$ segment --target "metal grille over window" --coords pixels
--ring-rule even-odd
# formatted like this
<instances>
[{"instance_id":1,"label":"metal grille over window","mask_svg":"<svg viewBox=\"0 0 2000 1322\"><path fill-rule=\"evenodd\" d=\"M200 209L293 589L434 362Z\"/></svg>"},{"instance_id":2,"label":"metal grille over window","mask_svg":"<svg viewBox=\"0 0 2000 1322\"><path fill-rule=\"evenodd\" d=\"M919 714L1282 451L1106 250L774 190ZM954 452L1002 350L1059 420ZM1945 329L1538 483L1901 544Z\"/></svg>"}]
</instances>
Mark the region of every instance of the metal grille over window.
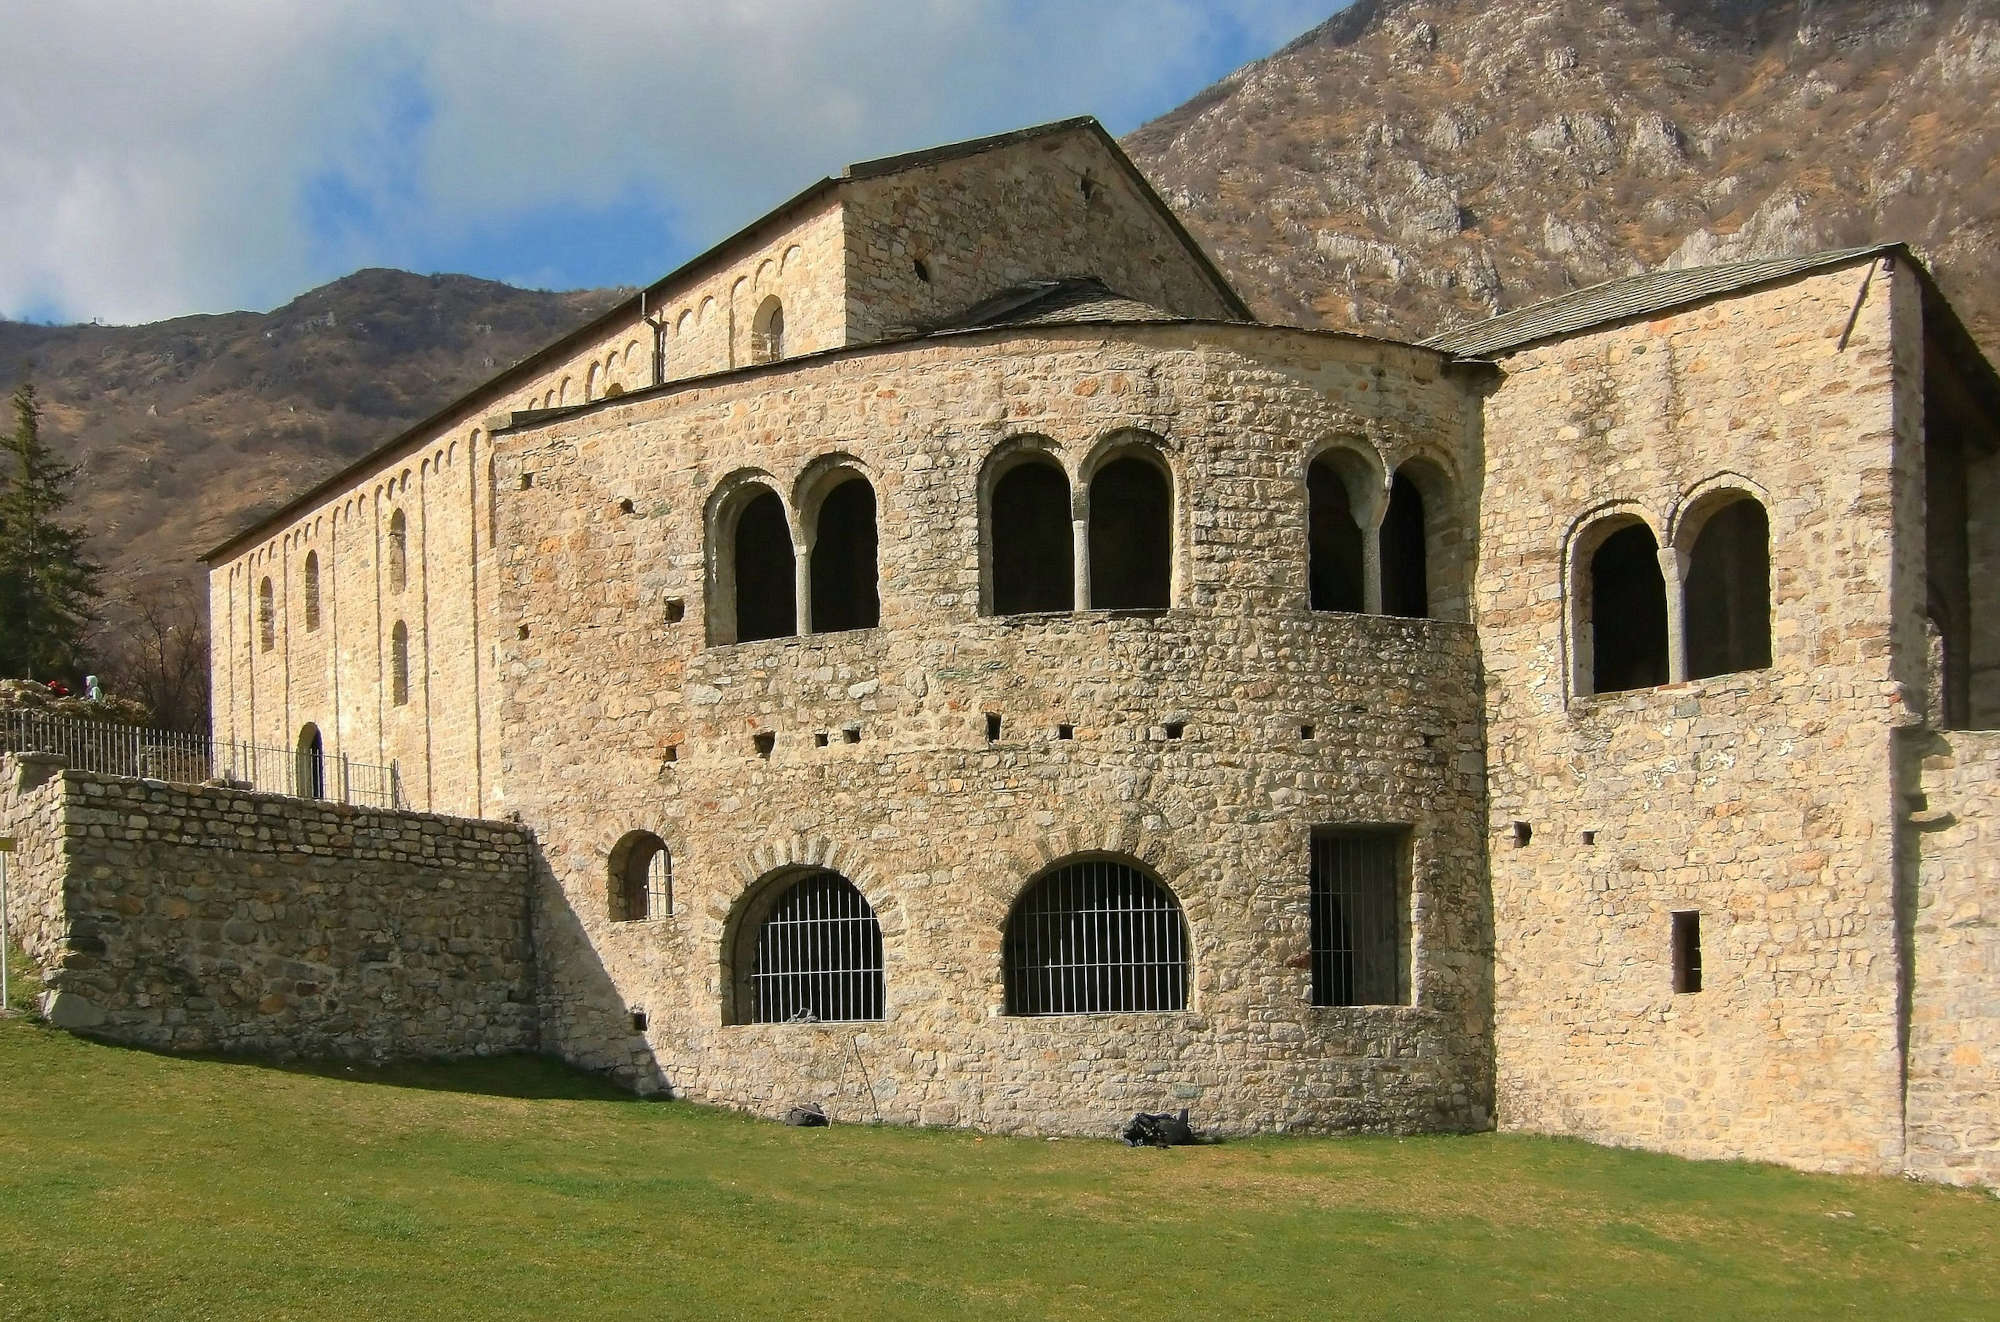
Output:
<instances>
[{"instance_id":1,"label":"metal grille over window","mask_svg":"<svg viewBox=\"0 0 2000 1322\"><path fill-rule=\"evenodd\" d=\"M880 1020L884 1015L883 947L879 924L867 900L851 882L834 872L815 872L791 884L776 901L758 930L750 981L755 1022Z\"/></svg>"},{"instance_id":2,"label":"metal grille over window","mask_svg":"<svg viewBox=\"0 0 2000 1322\"><path fill-rule=\"evenodd\" d=\"M1007 1014L1033 1016L1142 1011L1172 1011L1186 1008L1189 977L1188 936L1180 905L1168 889L1145 872L1115 860L1084 860L1064 865L1043 876L1022 895L1009 918L1003 947Z\"/></svg>"},{"instance_id":3,"label":"metal grille over window","mask_svg":"<svg viewBox=\"0 0 2000 1322\"><path fill-rule=\"evenodd\" d=\"M1405 832L1391 830L1318 831L1313 838L1310 879L1312 1004L1319 1006L1388 1005L1402 1002L1404 932L1402 866L1405 849Z\"/></svg>"}]
</instances>

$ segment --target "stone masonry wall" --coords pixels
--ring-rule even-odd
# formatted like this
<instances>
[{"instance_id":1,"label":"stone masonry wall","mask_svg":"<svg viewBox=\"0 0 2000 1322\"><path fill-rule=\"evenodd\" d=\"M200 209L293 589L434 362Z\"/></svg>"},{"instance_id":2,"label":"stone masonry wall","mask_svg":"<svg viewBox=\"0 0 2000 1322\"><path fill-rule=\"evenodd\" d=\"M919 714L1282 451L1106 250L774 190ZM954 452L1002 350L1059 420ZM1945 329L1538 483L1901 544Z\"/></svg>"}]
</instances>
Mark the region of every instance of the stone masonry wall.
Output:
<instances>
[{"instance_id":1,"label":"stone masonry wall","mask_svg":"<svg viewBox=\"0 0 2000 1322\"><path fill-rule=\"evenodd\" d=\"M538 1043L528 892L533 844L527 832L508 824L363 810L275 796L58 771L39 787L0 794L0 808L22 837L24 886L16 905L28 953L43 969L51 1022L119 1042L171 1050L366 1058L468 1055L534 1049ZM26 783L11 766L9 783Z\"/></svg>"},{"instance_id":2,"label":"stone masonry wall","mask_svg":"<svg viewBox=\"0 0 2000 1322\"><path fill-rule=\"evenodd\" d=\"M1413 454L1462 474L1472 438L1465 387L1421 349L1286 331L1164 326L964 336L799 365L782 380L705 383L501 435L499 520L506 564L495 631L504 686L506 793L539 834L548 868L536 913L547 1047L639 1086L771 1113L811 1097L840 1117L1095 1134L1131 1110L1189 1103L1200 1122L1227 1130L1464 1129L1488 1124L1488 967L1477 656L1466 625L1306 610L1304 471L1323 446L1346 443L1380 474ZM1092 464L1124 443L1152 447L1174 474L1175 591L1171 610L982 615L981 492L989 458L1026 445L1052 455L1082 491ZM1015 1019L1002 1011L1000 936L1014 898L1049 862L1082 852L1147 865L1183 902L1195 948L1192 1005L1182 1012ZM706 641L713 496L736 482L768 483L803 529L830 463L864 475L878 494L880 628L724 645ZM756 893L811 864L840 870L870 899L884 930L889 1008L883 1021L848 1025L724 1023L735 922ZM1412 834L1412 995L1404 1005L1335 1009L1308 1005L1308 842L1315 826L1405 824ZM613 921L611 855L621 838L643 828L673 850L674 914L641 922ZM1445 501L1436 518L1470 520L1469 505Z\"/></svg>"},{"instance_id":3,"label":"stone masonry wall","mask_svg":"<svg viewBox=\"0 0 2000 1322\"><path fill-rule=\"evenodd\" d=\"M866 342L901 326L923 326L963 310L1022 280L1093 274L1124 294L1185 317L1227 320L1236 316L1214 282L1094 134L1056 135L997 156L976 156L850 184L846 204L847 290L850 342Z\"/></svg>"},{"instance_id":4,"label":"stone masonry wall","mask_svg":"<svg viewBox=\"0 0 2000 1322\"><path fill-rule=\"evenodd\" d=\"M1953 1183L1981 1183L2000 1189L2000 733L1950 731L1939 734L1914 734L1910 753L1921 761L1916 780L1922 796L1910 822L1908 851L1914 872L1914 912L1911 924L1912 967L1905 1166L1912 1174Z\"/></svg>"},{"instance_id":5,"label":"stone masonry wall","mask_svg":"<svg viewBox=\"0 0 2000 1322\"><path fill-rule=\"evenodd\" d=\"M1900 680L1891 653L1901 614L1891 592L1922 557L1922 535L1895 537L1896 504L1921 491L1920 451L1891 354L1895 276L1865 264L1505 357L1506 380L1489 404L1476 617L1487 670L1500 1125L1704 1157L1749 1157L1823 1169L1895 1171L1901 1164L1893 732L1922 712L1923 695ZM1606 514L1642 517L1671 549L1703 492L1719 485L1756 493L1770 516L1773 666L1625 693L1582 695L1571 686L1570 540ZM1703 989L1676 995L1672 979L1672 912L1699 912Z\"/></svg>"},{"instance_id":6,"label":"stone masonry wall","mask_svg":"<svg viewBox=\"0 0 2000 1322\"><path fill-rule=\"evenodd\" d=\"M11 939L37 968L51 968L59 958L66 931L62 905L63 853L61 760L35 754L0 755L0 835L16 837L17 849L8 859L8 916Z\"/></svg>"}]
</instances>

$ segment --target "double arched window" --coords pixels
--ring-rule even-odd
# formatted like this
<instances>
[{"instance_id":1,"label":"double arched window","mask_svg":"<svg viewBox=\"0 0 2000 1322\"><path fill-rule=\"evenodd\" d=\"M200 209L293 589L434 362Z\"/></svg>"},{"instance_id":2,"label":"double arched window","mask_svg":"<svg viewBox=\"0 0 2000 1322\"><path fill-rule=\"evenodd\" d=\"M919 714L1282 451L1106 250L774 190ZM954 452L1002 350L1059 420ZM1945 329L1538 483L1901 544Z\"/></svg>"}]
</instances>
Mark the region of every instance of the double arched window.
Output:
<instances>
[{"instance_id":1,"label":"double arched window","mask_svg":"<svg viewBox=\"0 0 2000 1322\"><path fill-rule=\"evenodd\" d=\"M1003 937L1003 974L1007 1014L1027 1016L1181 1010L1187 1006L1190 966L1187 926L1175 895L1146 869L1114 857L1083 857L1062 862L1036 879L1022 893L1009 916Z\"/></svg>"},{"instance_id":2,"label":"double arched window","mask_svg":"<svg viewBox=\"0 0 2000 1322\"><path fill-rule=\"evenodd\" d=\"M1384 481L1377 460L1357 441L1326 448L1309 463L1306 476L1309 602L1314 611L1384 614L1422 619L1452 608L1450 572L1454 567L1441 552L1450 549L1454 525L1448 482L1442 470L1425 459L1410 459Z\"/></svg>"},{"instance_id":3,"label":"double arched window","mask_svg":"<svg viewBox=\"0 0 2000 1322\"><path fill-rule=\"evenodd\" d=\"M880 618L877 505L873 486L859 469L838 463L823 466L801 483L806 573L801 584L791 516L782 498L763 474L749 474L727 480L710 501L709 641L716 644L793 636L802 632L832 632L876 627ZM806 610L802 621L799 607L802 586Z\"/></svg>"},{"instance_id":4,"label":"double arched window","mask_svg":"<svg viewBox=\"0 0 2000 1322\"><path fill-rule=\"evenodd\" d=\"M1689 501L1674 522L1670 549L1664 553L1651 525L1635 511L1622 510L1603 515L1582 529L1571 541L1570 628L1574 690L1580 694L1619 692L1767 667L1772 664L1772 614L1769 521L1764 504L1748 490L1721 486Z\"/></svg>"},{"instance_id":5,"label":"double arched window","mask_svg":"<svg viewBox=\"0 0 2000 1322\"><path fill-rule=\"evenodd\" d=\"M830 869L814 869L789 877L780 877L753 893L739 918L734 955L732 1023L882 1020L885 1002L882 933L872 906L849 879Z\"/></svg>"},{"instance_id":6,"label":"double arched window","mask_svg":"<svg viewBox=\"0 0 2000 1322\"><path fill-rule=\"evenodd\" d=\"M1087 609L1165 609L1172 605L1175 513L1174 480L1170 468L1151 438L1135 434L1115 440L1085 465L1082 510L1075 509L1070 478L1044 437L1015 438L989 456L982 479L982 564L988 613L1002 615ZM1080 514L1084 529L1082 567L1078 563L1076 532ZM1078 593L1078 568L1084 568L1084 593Z\"/></svg>"}]
</instances>

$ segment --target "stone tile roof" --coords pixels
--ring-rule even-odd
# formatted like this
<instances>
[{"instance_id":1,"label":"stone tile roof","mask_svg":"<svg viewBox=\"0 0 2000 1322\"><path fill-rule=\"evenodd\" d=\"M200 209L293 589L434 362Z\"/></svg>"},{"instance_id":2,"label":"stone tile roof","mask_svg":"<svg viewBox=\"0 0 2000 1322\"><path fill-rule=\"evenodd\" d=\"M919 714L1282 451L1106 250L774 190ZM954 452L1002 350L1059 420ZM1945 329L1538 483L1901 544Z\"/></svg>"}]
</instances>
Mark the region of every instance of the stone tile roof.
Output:
<instances>
[{"instance_id":1,"label":"stone tile roof","mask_svg":"<svg viewBox=\"0 0 2000 1322\"><path fill-rule=\"evenodd\" d=\"M1792 257L1755 260L1700 267L1653 271L1600 284L1426 339L1420 344L1465 357L1484 357L1629 319L1650 316L1812 272L1852 264L1868 258L1904 251L1902 245L1890 244L1816 252Z\"/></svg>"},{"instance_id":2,"label":"stone tile roof","mask_svg":"<svg viewBox=\"0 0 2000 1322\"><path fill-rule=\"evenodd\" d=\"M1177 321L1186 319L1156 306L1120 294L1095 277L1072 277L1026 281L1008 288L925 329L927 334L1008 325L1052 324L1093 321Z\"/></svg>"}]
</instances>

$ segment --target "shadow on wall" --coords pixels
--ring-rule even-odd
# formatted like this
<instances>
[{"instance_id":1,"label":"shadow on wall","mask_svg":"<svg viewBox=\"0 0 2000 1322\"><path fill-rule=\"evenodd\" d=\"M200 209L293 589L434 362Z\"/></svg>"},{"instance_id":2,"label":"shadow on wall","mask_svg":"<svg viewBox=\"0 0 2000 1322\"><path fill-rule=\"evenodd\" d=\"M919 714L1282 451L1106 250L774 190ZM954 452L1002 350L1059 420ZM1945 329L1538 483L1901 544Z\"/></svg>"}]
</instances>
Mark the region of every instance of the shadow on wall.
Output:
<instances>
[{"instance_id":1,"label":"shadow on wall","mask_svg":"<svg viewBox=\"0 0 2000 1322\"><path fill-rule=\"evenodd\" d=\"M535 953L535 980L542 1050L575 1068L593 1073L640 1097L673 1097L675 1093L647 1038L643 1018L622 996L545 859L536 849L531 914Z\"/></svg>"}]
</instances>

